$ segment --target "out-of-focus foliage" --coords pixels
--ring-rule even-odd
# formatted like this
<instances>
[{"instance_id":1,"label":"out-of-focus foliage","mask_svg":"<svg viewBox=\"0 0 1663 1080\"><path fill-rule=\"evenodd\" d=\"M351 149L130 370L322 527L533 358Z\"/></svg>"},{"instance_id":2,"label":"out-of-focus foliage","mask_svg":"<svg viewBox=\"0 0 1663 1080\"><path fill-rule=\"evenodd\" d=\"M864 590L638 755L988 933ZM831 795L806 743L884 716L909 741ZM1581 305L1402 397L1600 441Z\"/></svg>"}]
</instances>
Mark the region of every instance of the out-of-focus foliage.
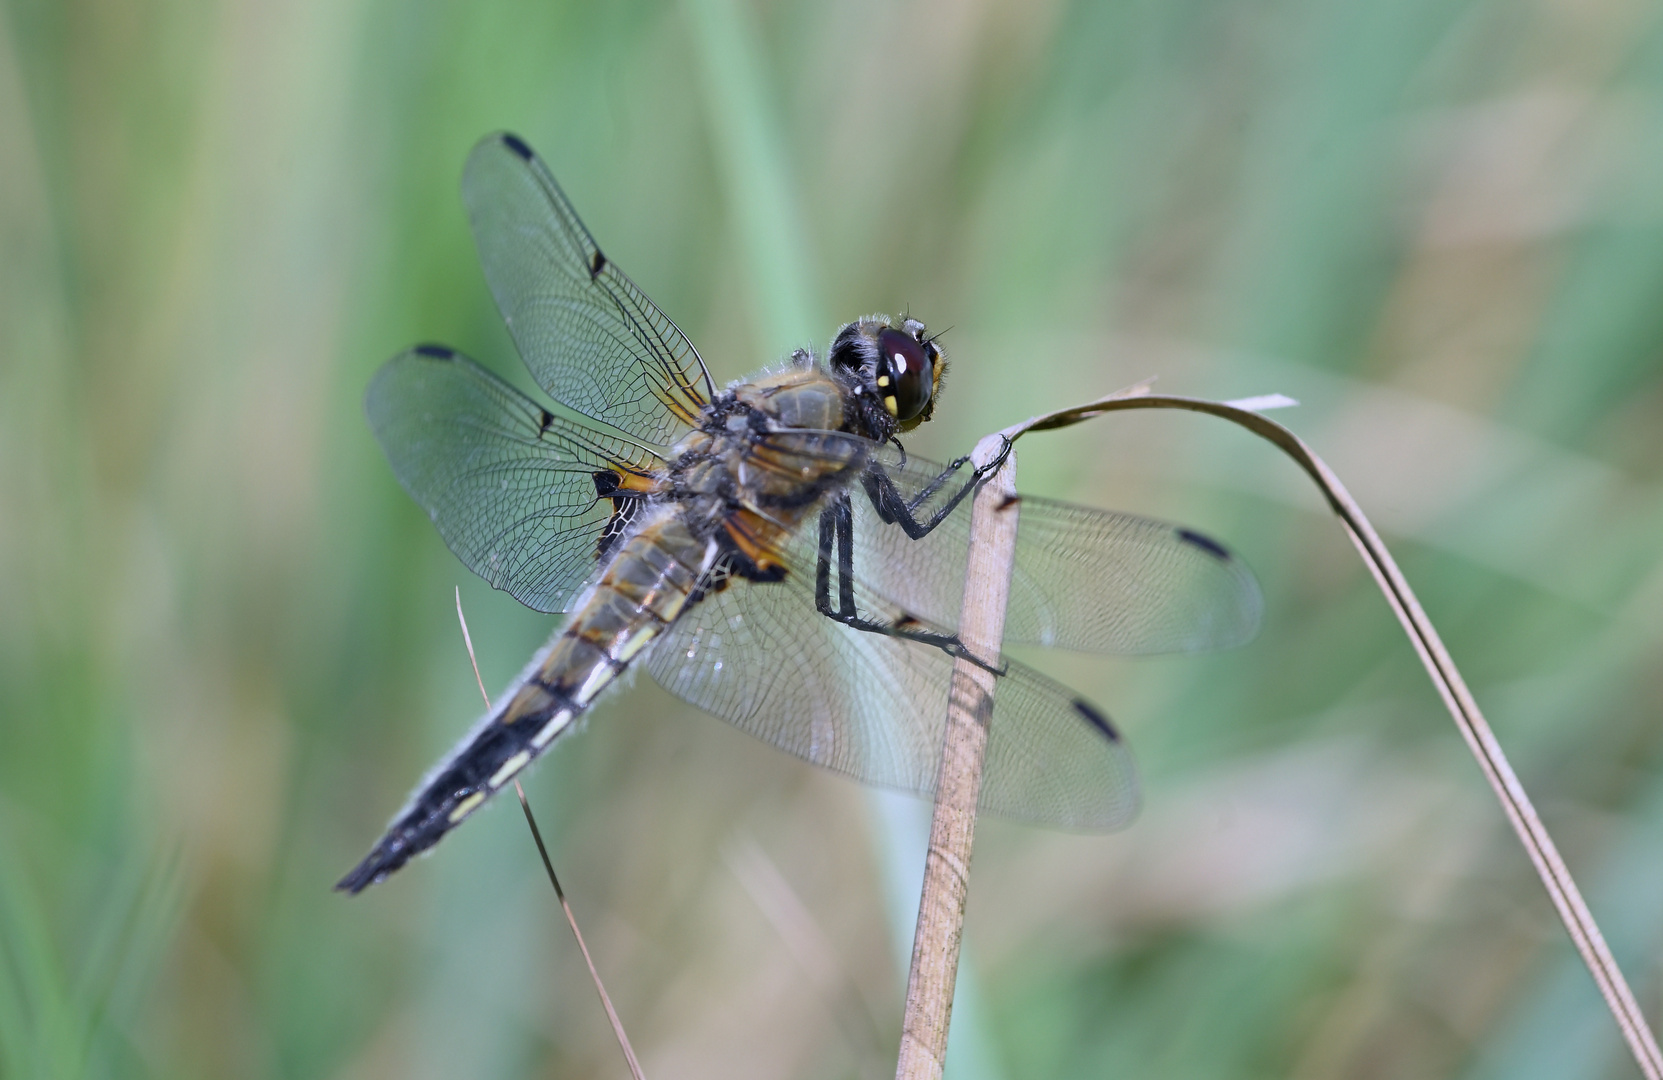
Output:
<instances>
[{"instance_id":1,"label":"out-of-focus foliage","mask_svg":"<svg viewBox=\"0 0 1663 1080\"><path fill-rule=\"evenodd\" d=\"M1663 8L1646 0L1247 0L1243 2L471 3L11 0L0 32L0 1077L617 1077L623 1067L515 811L499 807L363 898L329 892L420 774L480 708L451 607L459 582L488 687L502 686L553 625L466 576L391 477L359 414L360 393L378 362L416 340L449 341L525 383L477 269L456 184L472 141L497 127L518 130L548 159L607 251L699 341L719 378L736 377L866 311L904 309L951 333L948 395L916 449L947 456L991 428L1155 374L1163 390L1226 398L1279 390L1305 403L1284 418L1328 458L1386 534L1568 855L1650 1015L1659 1014L1663 899ZM1117 837L1064 836L988 821L980 832L968 934L978 1002L960 1077L1538 1077L1634 1075L1591 983L1373 585L1305 482L1267 447L1195 416L1127 415L1023 444L1024 489L1181 520L1225 538L1259 570L1269 600L1264 634L1231 655L1135 661L1033 656L1114 711L1139 749L1147 788L1142 822ZM651 1076L883 1076L897 1040L902 967L884 893L890 825L869 796L675 703L645 680L608 700L528 783L580 919Z\"/></svg>"}]
</instances>

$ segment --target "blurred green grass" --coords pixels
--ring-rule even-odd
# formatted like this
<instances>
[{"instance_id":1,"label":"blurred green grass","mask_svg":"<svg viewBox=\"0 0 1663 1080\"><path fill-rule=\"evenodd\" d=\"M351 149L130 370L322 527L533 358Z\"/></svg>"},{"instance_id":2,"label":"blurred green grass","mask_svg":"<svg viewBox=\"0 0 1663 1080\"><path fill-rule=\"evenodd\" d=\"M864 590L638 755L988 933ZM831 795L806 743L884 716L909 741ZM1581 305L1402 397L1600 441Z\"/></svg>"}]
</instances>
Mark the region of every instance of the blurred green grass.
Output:
<instances>
[{"instance_id":1,"label":"blurred green grass","mask_svg":"<svg viewBox=\"0 0 1663 1080\"><path fill-rule=\"evenodd\" d=\"M352 902L327 890L478 707L450 602L460 583L488 687L502 686L552 625L467 577L393 481L360 417L361 390L377 363L415 340L446 340L526 384L479 275L455 186L468 147L487 130L517 129L548 159L602 244L699 342L719 379L740 376L861 312L903 309L950 331L948 396L915 449L950 457L988 429L1158 373L1162 390L1225 397L1279 390L1306 402L1286 419L1337 468L1391 543L1565 850L1650 1016L1662 1012L1658 657L1663 623L1663 7L1641 0L1553 3L783 4L11 3L0 21L0 1034L0 1076L619 1076L622 1067L515 813L492 812L395 880ZM1118 837L1068 837L990 821L981 831L968 934L980 979L980 1076L1634 1076L1593 988L1390 616L1316 498L1271 451L1193 417L1126 416L1023 446L1024 489L1183 521L1222 536L1249 559L1267 588L1266 632L1235 654L1142 661L1032 656L1113 710L1137 745L1147 784L1145 820ZM751 837L803 899L886 1040L897 1038L901 979L884 902L882 843L864 794L679 706L644 680L610 701L529 783L578 913L650 1075L843 1077L868 1061L720 854L734 836Z\"/></svg>"}]
</instances>

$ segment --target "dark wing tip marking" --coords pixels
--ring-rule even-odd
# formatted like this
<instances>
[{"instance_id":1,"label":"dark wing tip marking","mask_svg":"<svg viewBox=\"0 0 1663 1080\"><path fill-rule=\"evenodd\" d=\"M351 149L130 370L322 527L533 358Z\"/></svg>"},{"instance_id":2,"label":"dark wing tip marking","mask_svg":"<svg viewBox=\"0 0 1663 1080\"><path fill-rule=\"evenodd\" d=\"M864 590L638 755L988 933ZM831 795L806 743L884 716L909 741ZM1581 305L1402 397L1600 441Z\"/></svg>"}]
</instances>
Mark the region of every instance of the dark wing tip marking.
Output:
<instances>
[{"instance_id":1,"label":"dark wing tip marking","mask_svg":"<svg viewBox=\"0 0 1663 1080\"><path fill-rule=\"evenodd\" d=\"M447 346L436 344L422 344L414 347L414 352L418 355L431 358L446 360L454 359L456 355L455 351Z\"/></svg>"},{"instance_id":2,"label":"dark wing tip marking","mask_svg":"<svg viewBox=\"0 0 1663 1080\"><path fill-rule=\"evenodd\" d=\"M1011 494L1006 496L996 508L996 510L1001 512L1019 504L1022 498L1019 495Z\"/></svg>"},{"instance_id":3,"label":"dark wing tip marking","mask_svg":"<svg viewBox=\"0 0 1663 1080\"><path fill-rule=\"evenodd\" d=\"M592 280L600 274L604 269L607 263L606 256L597 248L594 253L591 263L590 270L590 275Z\"/></svg>"},{"instance_id":4,"label":"dark wing tip marking","mask_svg":"<svg viewBox=\"0 0 1663 1080\"><path fill-rule=\"evenodd\" d=\"M1111 742L1116 743L1120 741L1119 733L1106 716L1089 703L1082 699L1074 699L1073 704L1076 711Z\"/></svg>"},{"instance_id":5,"label":"dark wing tip marking","mask_svg":"<svg viewBox=\"0 0 1663 1080\"><path fill-rule=\"evenodd\" d=\"M534 155L530 147L520 138L516 135L511 133L503 133L501 139L504 145L524 160L529 161L533 159Z\"/></svg>"},{"instance_id":6,"label":"dark wing tip marking","mask_svg":"<svg viewBox=\"0 0 1663 1080\"><path fill-rule=\"evenodd\" d=\"M1222 561L1230 561L1232 557L1230 552L1223 545L1209 537L1185 528L1178 528L1175 533L1183 541L1190 543Z\"/></svg>"}]
</instances>

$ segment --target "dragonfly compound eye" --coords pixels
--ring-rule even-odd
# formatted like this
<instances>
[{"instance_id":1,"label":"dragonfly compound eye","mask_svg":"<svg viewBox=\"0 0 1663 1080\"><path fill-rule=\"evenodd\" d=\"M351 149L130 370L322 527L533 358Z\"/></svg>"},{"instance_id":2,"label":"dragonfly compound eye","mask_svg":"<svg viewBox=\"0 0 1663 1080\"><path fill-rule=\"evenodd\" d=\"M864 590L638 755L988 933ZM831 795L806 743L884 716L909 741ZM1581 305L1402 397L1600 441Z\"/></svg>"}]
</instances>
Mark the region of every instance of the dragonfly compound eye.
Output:
<instances>
[{"instance_id":1,"label":"dragonfly compound eye","mask_svg":"<svg viewBox=\"0 0 1663 1080\"><path fill-rule=\"evenodd\" d=\"M924 345L907 334L894 329L885 329L878 336L880 359L876 381L879 395L889 413L903 423L918 417L929 406L935 383L934 356L928 354Z\"/></svg>"}]
</instances>

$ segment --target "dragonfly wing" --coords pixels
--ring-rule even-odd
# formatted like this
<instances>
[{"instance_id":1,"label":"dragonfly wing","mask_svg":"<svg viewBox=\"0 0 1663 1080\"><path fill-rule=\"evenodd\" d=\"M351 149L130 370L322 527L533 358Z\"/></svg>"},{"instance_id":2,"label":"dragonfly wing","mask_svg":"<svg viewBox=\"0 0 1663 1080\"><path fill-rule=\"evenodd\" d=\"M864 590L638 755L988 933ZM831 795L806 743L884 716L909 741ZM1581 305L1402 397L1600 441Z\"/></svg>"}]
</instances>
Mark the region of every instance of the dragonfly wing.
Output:
<instances>
[{"instance_id":1,"label":"dragonfly wing","mask_svg":"<svg viewBox=\"0 0 1663 1080\"><path fill-rule=\"evenodd\" d=\"M1026 497L1021 502L1011 604L1007 616L1007 640L1086 651L1131 654L1185 652L1234 647L1250 640L1257 633L1262 613L1262 595L1253 574L1242 561L1220 542L1187 528L1134 515Z\"/></svg>"},{"instance_id":2,"label":"dragonfly wing","mask_svg":"<svg viewBox=\"0 0 1663 1080\"><path fill-rule=\"evenodd\" d=\"M683 615L648 656L648 670L669 692L800 758L870 784L928 795L935 790L954 659L940 648L914 640L855 629L818 613L814 595L814 546L798 538L778 560L787 567L785 581L713 580L704 599ZM1080 828L1115 828L1131 820L1138 806L1136 773L1130 749L1099 711L1060 685L1010 661L997 681L981 806L985 811L1032 822ZM862 614L887 626L904 617L899 608L863 604Z\"/></svg>"},{"instance_id":3,"label":"dragonfly wing","mask_svg":"<svg viewBox=\"0 0 1663 1080\"><path fill-rule=\"evenodd\" d=\"M1025 496L1020 503L1017 541L1005 627L1005 641L1100 653L1139 654L1195 651L1236 646L1250 640L1258 629L1263 599L1251 570L1222 544L1193 530L1138 516ZM921 619L945 627L958 626L969 540L971 500L966 498L931 533L917 540L883 518L857 487L853 494L855 572L867 588ZM868 459L888 477L903 500L917 505L913 516L924 521L947 502L972 475L963 465L943 481L948 468L904 453L891 445L871 448Z\"/></svg>"},{"instance_id":4,"label":"dragonfly wing","mask_svg":"<svg viewBox=\"0 0 1663 1080\"><path fill-rule=\"evenodd\" d=\"M421 346L394 357L379 370L366 392L365 413L402 486L431 517L448 546L472 570L537 611L564 611L595 569L598 545L615 505L597 493L597 472L648 474L656 463L631 441L593 430L550 412L467 357L441 346Z\"/></svg>"},{"instance_id":5,"label":"dragonfly wing","mask_svg":"<svg viewBox=\"0 0 1663 1080\"><path fill-rule=\"evenodd\" d=\"M1134 758L1123 737L1101 710L1062 685L1014 661L1005 660L1004 673L997 681L980 807L987 812L1022 821L1070 828L1110 830L1128 825L1139 811L1140 792Z\"/></svg>"},{"instance_id":6,"label":"dragonfly wing","mask_svg":"<svg viewBox=\"0 0 1663 1080\"><path fill-rule=\"evenodd\" d=\"M714 391L702 359L682 331L601 252L544 163L516 136L500 132L484 139L474 148L464 172L463 193L486 278L523 359L538 383L561 404L656 446L671 446L692 424Z\"/></svg>"}]
</instances>

